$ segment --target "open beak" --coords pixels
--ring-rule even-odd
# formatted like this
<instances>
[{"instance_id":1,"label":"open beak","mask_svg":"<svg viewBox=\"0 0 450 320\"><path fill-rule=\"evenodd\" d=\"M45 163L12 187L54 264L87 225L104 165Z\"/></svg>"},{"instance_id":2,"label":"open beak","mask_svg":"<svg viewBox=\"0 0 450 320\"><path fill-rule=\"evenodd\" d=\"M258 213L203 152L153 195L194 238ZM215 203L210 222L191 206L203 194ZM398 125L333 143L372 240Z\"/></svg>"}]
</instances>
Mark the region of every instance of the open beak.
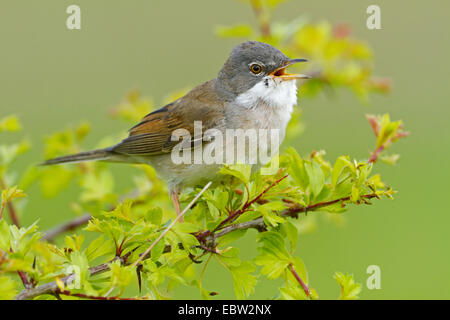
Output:
<instances>
[{"instance_id":1,"label":"open beak","mask_svg":"<svg viewBox=\"0 0 450 320\"><path fill-rule=\"evenodd\" d=\"M288 80L301 79L310 79L311 77L307 75L301 74L291 74L286 72L286 68L296 63L302 62L306 62L308 60L304 59L291 59L286 62L283 66L277 69L270 73L271 76L276 77L284 81Z\"/></svg>"}]
</instances>

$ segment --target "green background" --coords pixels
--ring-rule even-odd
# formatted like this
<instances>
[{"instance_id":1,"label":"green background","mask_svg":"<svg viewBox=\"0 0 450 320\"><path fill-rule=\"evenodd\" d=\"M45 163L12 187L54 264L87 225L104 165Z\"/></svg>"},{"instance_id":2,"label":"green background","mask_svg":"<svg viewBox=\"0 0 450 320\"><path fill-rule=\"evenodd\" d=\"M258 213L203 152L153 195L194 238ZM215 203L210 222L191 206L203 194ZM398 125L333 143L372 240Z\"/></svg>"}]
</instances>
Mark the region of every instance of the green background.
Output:
<instances>
[{"instance_id":1,"label":"green background","mask_svg":"<svg viewBox=\"0 0 450 320\"><path fill-rule=\"evenodd\" d=\"M373 96L370 106L362 106L354 96L345 90L338 90L335 96L301 100L306 130L295 146L302 155L314 150L325 149L330 160L343 153L364 159L376 142L364 117L365 113L390 113L393 119L402 119L412 136L394 145L394 151L402 156L396 168L381 164L375 168L398 193L393 201L385 200L376 202L374 206L354 207L346 213L344 224L337 224L321 218L316 232L301 236L297 252L307 266L311 286L317 290L321 298L337 298L339 290L332 276L335 271L354 273L356 279L363 284L362 299L387 299L450 298L450 256L448 248L450 241L450 216L448 208L449 163L450 159L448 121L450 114L448 99L450 74L448 66L450 43L449 1L348 1L323 1L293 0L284 4L275 12L274 20L289 21L302 14L315 21L345 22L352 27L354 36L369 42L375 53L375 74L391 77L394 85L392 93L386 96ZM52 1L48 0L34 1L2 0L0 6L0 117L13 113L19 115L25 127L24 135L33 141L33 150L16 165L19 169L42 160L42 136L86 120L92 124L92 131L85 145L86 149L94 146L103 136L125 130L127 125L107 117L108 109L118 104L130 89L136 89L160 103L169 92L198 84L215 76L231 49L240 40L220 39L212 33L215 26L249 22L255 24L251 9L242 2L201 0L183 1L102 0ZM68 204L76 199L76 188L72 187L58 198L43 199L36 187L30 191L29 203L22 217L23 224L28 224L39 218L41 228L45 229L73 216ZM219 292L222 299L232 298L231 276L219 266L211 265L204 278L206 289ZM77 31L66 30L66 7L74 2L82 8L82 29ZM368 30L365 25L366 9L371 3L381 6L382 30ZM368 290L365 284L367 278L366 269L369 265L379 265L381 269L381 290ZM130 169L116 165L112 169L119 179L115 189L120 191L131 185ZM276 294L275 284L264 280L251 298L270 298ZM183 288L177 291L176 298L200 298L197 289ZM249 240L241 243L243 254L254 254L254 232Z\"/></svg>"}]
</instances>

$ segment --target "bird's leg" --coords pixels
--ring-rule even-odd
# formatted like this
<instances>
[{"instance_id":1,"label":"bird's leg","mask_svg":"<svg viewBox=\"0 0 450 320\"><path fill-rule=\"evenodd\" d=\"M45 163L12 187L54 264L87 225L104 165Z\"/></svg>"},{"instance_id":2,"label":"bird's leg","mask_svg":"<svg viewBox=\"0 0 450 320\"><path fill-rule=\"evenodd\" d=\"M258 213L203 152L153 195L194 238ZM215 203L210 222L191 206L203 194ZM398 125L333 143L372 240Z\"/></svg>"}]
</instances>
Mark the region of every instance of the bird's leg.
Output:
<instances>
[{"instance_id":1,"label":"bird's leg","mask_svg":"<svg viewBox=\"0 0 450 320\"><path fill-rule=\"evenodd\" d=\"M175 210L177 214L177 216L180 216L181 212L181 209L178 196L178 192L174 191L170 191L170 196L172 200ZM183 222L183 218L182 217L178 220L181 222Z\"/></svg>"}]
</instances>

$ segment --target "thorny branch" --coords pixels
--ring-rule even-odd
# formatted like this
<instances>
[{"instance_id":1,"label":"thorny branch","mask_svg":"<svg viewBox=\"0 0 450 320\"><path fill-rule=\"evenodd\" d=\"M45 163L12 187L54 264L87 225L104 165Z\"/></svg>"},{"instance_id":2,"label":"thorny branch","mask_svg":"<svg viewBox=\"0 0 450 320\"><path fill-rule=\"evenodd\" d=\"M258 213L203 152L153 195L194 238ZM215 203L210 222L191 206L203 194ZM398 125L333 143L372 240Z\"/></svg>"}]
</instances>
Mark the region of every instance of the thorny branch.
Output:
<instances>
[{"instance_id":1,"label":"thorny branch","mask_svg":"<svg viewBox=\"0 0 450 320\"><path fill-rule=\"evenodd\" d=\"M46 294L54 295L60 290L55 280L54 282L47 283L37 287L31 289L27 289L23 290L20 294L16 296L16 300L22 300L31 299L38 296ZM123 263L125 263L127 256L125 256L120 258L116 258L110 262L106 263L93 267L89 269L90 275L91 276L97 275L110 270L109 264L115 260L119 260ZM60 279L64 285L68 285L72 283L75 278L75 274L71 274L67 276Z\"/></svg>"},{"instance_id":2,"label":"thorny branch","mask_svg":"<svg viewBox=\"0 0 450 320\"><path fill-rule=\"evenodd\" d=\"M262 217L260 217L253 220L227 226L216 232L202 232L196 235L197 238L201 244L215 252L215 244L217 239L231 232L238 230L244 230L252 228L262 231L266 229L266 226ZM350 200L350 197L346 197L330 201L321 202L304 207L295 205L288 208L280 212L279 215L285 217L298 218L298 214L317 210L324 207L337 203L343 203ZM49 294L53 295L57 294L60 289L55 281L33 288L24 290L15 298L19 300L31 299L44 294ZM94 267L90 269L90 275L93 276L110 270L109 265L112 261ZM65 285L72 283L76 275L72 274L60 279ZM378 194L372 193L370 194L366 194L361 196L362 199L380 198ZM122 257L116 257L113 261L118 259L121 263L126 265L129 253ZM149 253L141 255L142 260L149 258ZM168 247L163 252L169 252L172 248ZM257 196L254 200L261 197Z\"/></svg>"},{"instance_id":3,"label":"thorny branch","mask_svg":"<svg viewBox=\"0 0 450 320\"><path fill-rule=\"evenodd\" d=\"M253 204L258 202L267 192L275 186L277 185L289 175L286 175L281 178L277 180L274 182L262 192L260 194L250 201L247 201L242 208L236 211L232 214L231 214L225 219L216 227L214 231L216 231L220 229L225 225L230 222L232 222L235 220L243 213Z\"/></svg>"},{"instance_id":4,"label":"thorny branch","mask_svg":"<svg viewBox=\"0 0 450 320\"><path fill-rule=\"evenodd\" d=\"M96 296L88 295L80 293L74 293L68 290L61 290L58 288L56 292L54 294L58 299L59 295L61 295L72 296L86 299L95 300L144 300L141 298L124 298L116 296L109 297L107 296Z\"/></svg>"}]
</instances>

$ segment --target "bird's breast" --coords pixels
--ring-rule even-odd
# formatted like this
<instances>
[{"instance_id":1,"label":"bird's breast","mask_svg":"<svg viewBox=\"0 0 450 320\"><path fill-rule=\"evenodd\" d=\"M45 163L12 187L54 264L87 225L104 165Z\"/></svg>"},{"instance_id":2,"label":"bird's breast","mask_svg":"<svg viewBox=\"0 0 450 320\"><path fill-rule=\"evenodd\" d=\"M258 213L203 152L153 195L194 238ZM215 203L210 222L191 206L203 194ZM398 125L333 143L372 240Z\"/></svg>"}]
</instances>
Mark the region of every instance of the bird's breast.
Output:
<instances>
[{"instance_id":1,"label":"bird's breast","mask_svg":"<svg viewBox=\"0 0 450 320\"><path fill-rule=\"evenodd\" d=\"M277 81L277 79L269 78L258 83L253 87L247 91L237 96L234 103L236 107L230 109L232 114L233 122L238 123L241 128L246 129L254 128L255 129L279 129L282 137L284 135L287 125L291 118L293 107L297 102L297 88L295 80L289 81Z\"/></svg>"}]
</instances>

